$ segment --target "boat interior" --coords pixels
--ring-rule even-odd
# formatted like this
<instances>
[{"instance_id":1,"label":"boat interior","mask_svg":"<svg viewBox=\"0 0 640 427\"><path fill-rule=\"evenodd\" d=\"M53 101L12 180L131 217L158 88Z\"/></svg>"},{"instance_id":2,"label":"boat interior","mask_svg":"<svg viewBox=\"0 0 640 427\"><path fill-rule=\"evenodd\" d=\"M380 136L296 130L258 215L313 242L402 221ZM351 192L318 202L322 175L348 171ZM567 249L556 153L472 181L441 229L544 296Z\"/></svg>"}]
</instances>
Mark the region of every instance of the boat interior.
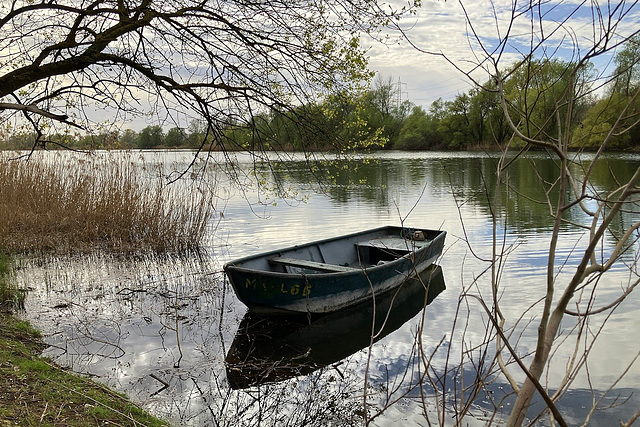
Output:
<instances>
[{"instance_id":1,"label":"boat interior","mask_svg":"<svg viewBox=\"0 0 640 427\"><path fill-rule=\"evenodd\" d=\"M310 274L342 272L350 272L379 265L399 258L407 254L430 244L431 240L438 235L439 231L423 230L413 230L409 232L398 227L388 228L332 240L327 240L277 251L264 256L249 260L243 263L241 267L259 269L265 271L285 273L299 273Z\"/></svg>"}]
</instances>

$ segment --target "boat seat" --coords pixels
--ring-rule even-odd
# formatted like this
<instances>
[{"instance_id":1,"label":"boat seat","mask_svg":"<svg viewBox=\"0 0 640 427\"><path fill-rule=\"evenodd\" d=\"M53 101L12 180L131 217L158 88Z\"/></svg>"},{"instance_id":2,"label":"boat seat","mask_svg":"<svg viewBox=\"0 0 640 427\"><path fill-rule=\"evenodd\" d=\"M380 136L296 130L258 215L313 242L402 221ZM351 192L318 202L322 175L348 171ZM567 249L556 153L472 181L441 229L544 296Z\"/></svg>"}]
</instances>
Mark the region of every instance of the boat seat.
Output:
<instances>
[{"instance_id":1,"label":"boat seat","mask_svg":"<svg viewBox=\"0 0 640 427\"><path fill-rule=\"evenodd\" d=\"M272 263L309 269L320 271L329 272L350 272L355 271L360 269L351 267L333 264L330 264L307 260L298 259L285 257L275 257L268 260Z\"/></svg>"},{"instance_id":2,"label":"boat seat","mask_svg":"<svg viewBox=\"0 0 640 427\"><path fill-rule=\"evenodd\" d=\"M370 241L356 243L356 247L371 248L375 248L384 250L388 250L407 253L415 249L418 249L431 243L430 240L419 241L407 240L401 237L393 237L387 236L387 237L371 239Z\"/></svg>"}]
</instances>

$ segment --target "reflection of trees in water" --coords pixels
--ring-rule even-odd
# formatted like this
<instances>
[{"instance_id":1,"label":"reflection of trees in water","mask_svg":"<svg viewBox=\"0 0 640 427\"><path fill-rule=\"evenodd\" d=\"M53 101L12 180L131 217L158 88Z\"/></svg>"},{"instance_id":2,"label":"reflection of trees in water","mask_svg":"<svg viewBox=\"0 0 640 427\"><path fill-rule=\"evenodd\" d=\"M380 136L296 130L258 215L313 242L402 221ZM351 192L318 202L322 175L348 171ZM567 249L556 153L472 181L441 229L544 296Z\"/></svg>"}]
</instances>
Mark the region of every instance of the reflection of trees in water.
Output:
<instances>
[{"instance_id":1,"label":"reflection of trees in water","mask_svg":"<svg viewBox=\"0 0 640 427\"><path fill-rule=\"evenodd\" d=\"M628 182L635 172L638 164L638 159L609 158L596 163L593 167L591 174L591 180L594 188L593 193L600 199L606 200L610 196L610 192L619 187L621 183ZM611 223L609 229L611 233L608 239L610 243L615 244L625 231L637 220L640 213L640 197L631 197L631 199Z\"/></svg>"},{"instance_id":2,"label":"reflection of trees in water","mask_svg":"<svg viewBox=\"0 0 640 427\"><path fill-rule=\"evenodd\" d=\"M460 203L471 204L486 215L491 216L489 201L493 199L496 177L495 173L496 159L480 153L476 156L457 157L453 155L440 157L392 159L384 157L344 161L326 165L327 175L334 176L335 180L323 189L333 202L345 204L360 200L365 201L377 207L388 207L394 194L401 192L409 194L419 194L420 189L427 183L427 192L423 199L434 197L445 198L453 192ZM549 229L550 225L547 220L549 211L548 200L557 201L558 189L555 183L559 174L558 165L548 158L533 154L526 158L519 158L509 169L507 186L501 186L500 209L509 227L524 232L544 231ZM620 157L612 157L606 162L598 163L591 174L592 194L597 197L616 186L616 182L623 182L634 173L637 161ZM274 173L278 180L292 187L308 185L314 178L303 162L293 162L283 174ZM565 214L566 228L571 227L570 223L580 223L591 220L578 208L572 208ZM628 226L638 211L637 207L635 211L622 211L619 221ZM572 165L575 172L587 167L590 161L584 160ZM620 230L627 228L620 224Z\"/></svg>"},{"instance_id":3,"label":"reflection of trees in water","mask_svg":"<svg viewBox=\"0 0 640 427\"><path fill-rule=\"evenodd\" d=\"M234 391L227 387L224 375L217 371L210 371L210 377L191 378L193 399L201 402L194 402L191 414L187 417L181 417L181 421L187 423L214 423L221 425L279 426L284 425L296 426L309 425L361 425L361 418L358 414L361 389L361 381L353 373L351 367L343 367L339 373L330 369L318 371L301 379L258 387L242 391ZM173 403L177 406L184 404L184 398Z\"/></svg>"}]
</instances>

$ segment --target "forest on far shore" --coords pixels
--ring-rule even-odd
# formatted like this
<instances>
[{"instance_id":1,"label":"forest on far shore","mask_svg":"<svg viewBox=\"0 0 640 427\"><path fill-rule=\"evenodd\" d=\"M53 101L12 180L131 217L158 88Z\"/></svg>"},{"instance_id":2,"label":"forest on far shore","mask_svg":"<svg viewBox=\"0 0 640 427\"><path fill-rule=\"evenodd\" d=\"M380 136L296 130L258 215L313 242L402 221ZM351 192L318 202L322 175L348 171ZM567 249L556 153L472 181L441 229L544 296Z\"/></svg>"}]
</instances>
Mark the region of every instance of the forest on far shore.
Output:
<instances>
[{"instance_id":1,"label":"forest on far shore","mask_svg":"<svg viewBox=\"0 0 640 427\"><path fill-rule=\"evenodd\" d=\"M204 143L205 148L233 150L352 150L359 151L373 149L424 150L493 150L511 140L512 133L494 83L488 81L482 86L457 95L453 100L438 99L427 109L407 101L400 102L397 95L398 87L391 77L386 80L378 78L360 98L354 99L338 93L326 97L322 102L302 105L286 111L279 111L275 108L268 112L253 114L244 124L230 119L226 129L217 129L208 133L204 123L194 120L185 128L173 127L166 130L158 125L148 126L137 132L131 129L110 131L89 135L76 132L49 135L40 141L50 148L61 147L80 149L111 149L200 148ZM613 136L607 146L611 150L640 150L640 127L637 123L640 112L640 99L634 95L640 85L640 36L635 36L614 57L617 78L594 87L597 73L592 66L581 68L573 86L570 82L573 64L557 59L532 61L528 67L515 67L504 72L510 75L504 86L508 110L532 112L530 119L521 130L524 135L537 138L557 135L559 131L554 115L556 102L565 91L572 90L579 101L572 111L571 145L573 149L596 149L611 130L627 103L631 105L623 115L627 123L617 124L630 130ZM0 149L32 149L36 134L25 131L14 132L0 136ZM525 145L515 139L510 142L515 147Z\"/></svg>"}]
</instances>

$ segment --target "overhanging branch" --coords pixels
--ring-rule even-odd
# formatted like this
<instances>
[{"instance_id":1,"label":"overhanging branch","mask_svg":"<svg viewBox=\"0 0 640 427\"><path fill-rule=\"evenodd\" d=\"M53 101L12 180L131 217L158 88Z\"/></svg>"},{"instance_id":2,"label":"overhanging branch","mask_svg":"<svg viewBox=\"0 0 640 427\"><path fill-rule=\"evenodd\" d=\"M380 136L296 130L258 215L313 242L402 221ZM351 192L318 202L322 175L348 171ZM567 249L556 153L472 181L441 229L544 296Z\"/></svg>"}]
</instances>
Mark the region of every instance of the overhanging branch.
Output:
<instances>
[{"instance_id":1,"label":"overhanging branch","mask_svg":"<svg viewBox=\"0 0 640 427\"><path fill-rule=\"evenodd\" d=\"M68 120L68 115L62 114L55 114L48 111L42 109L34 105L28 105L13 103L0 103L0 110L14 110L18 111L29 112L64 123L77 128L84 130L82 126Z\"/></svg>"}]
</instances>

